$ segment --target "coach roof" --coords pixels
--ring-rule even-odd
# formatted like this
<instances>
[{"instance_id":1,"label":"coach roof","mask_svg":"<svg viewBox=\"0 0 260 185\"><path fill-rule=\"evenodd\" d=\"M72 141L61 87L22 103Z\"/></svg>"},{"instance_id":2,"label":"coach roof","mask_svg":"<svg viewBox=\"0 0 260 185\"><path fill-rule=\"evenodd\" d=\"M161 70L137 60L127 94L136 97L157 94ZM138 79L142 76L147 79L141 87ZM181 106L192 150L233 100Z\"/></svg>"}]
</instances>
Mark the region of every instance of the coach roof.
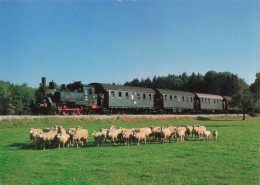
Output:
<instances>
[{"instance_id":1,"label":"coach roof","mask_svg":"<svg viewBox=\"0 0 260 185\"><path fill-rule=\"evenodd\" d=\"M189 96L193 96L191 97L196 96L194 94L190 92L182 91L169 90L159 89L155 89L161 94L169 94L176 95Z\"/></svg>"},{"instance_id":2,"label":"coach roof","mask_svg":"<svg viewBox=\"0 0 260 185\"><path fill-rule=\"evenodd\" d=\"M135 87L131 86L115 85L110 84L96 83L90 83L92 84L88 84L90 85L102 87L103 89L107 91L111 90L122 91L138 92L147 93L153 93L154 95L155 91L153 89L149 88Z\"/></svg>"},{"instance_id":3,"label":"coach roof","mask_svg":"<svg viewBox=\"0 0 260 185\"><path fill-rule=\"evenodd\" d=\"M224 99L222 96L218 95L207 94L199 93L194 93L200 98L209 98L218 99L222 99L220 100Z\"/></svg>"}]
</instances>

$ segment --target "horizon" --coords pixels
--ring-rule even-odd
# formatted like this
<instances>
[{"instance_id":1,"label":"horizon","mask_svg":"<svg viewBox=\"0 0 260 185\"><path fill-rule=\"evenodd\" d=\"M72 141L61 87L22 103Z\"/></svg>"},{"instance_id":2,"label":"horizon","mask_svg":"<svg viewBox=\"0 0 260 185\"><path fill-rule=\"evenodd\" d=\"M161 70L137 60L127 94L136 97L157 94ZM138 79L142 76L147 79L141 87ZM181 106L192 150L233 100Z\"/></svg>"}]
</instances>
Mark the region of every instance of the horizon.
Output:
<instances>
[{"instance_id":1,"label":"horizon","mask_svg":"<svg viewBox=\"0 0 260 185\"><path fill-rule=\"evenodd\" d=\"M42 77L46 77L47 81L53 80L58 84L67 84L77 80L87 84L94 82L123 84L136 78L140 80L157 76L180 75L185 72L189 77L192 73L205 75L207 71L230 72L242 79L249 85L255 81L255 76L260 68L259 59L259 30L258 15L259 1L215 1L202 0L198 1L181 1L175 0L166 2L139 0L128 1L124 0L94 1L89 1L60 1L54 2L32 1L0 1L0 65L0 80L20 85L25 83L34 88L38 87Z\"/></svg>"}]
</instances>

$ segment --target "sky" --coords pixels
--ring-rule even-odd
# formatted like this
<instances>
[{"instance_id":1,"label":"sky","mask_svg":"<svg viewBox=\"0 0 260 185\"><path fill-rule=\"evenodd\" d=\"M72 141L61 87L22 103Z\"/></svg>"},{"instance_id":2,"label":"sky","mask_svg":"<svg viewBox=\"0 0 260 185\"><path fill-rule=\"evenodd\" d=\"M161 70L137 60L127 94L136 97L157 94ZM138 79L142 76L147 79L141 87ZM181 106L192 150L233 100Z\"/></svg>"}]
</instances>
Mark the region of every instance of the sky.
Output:
<instances>
[{"instance_id":1,"label":"sky","mask_svg":"<svg viewBox=\"0 0 260 185\"><path fill-rule=\"evenodd\" d=\"M211 70L222 72L230 71L246 81L249 85L255 81L255 74L260 71L259 58L259 1L255 0L167 0L163 1L157 0L73 0L38 1L0 0L0 80L8 81L15 84L27 83L30 87L38 87L42 77L46 77L48 82L53 80L58 84L65 84L80 81L86 84L94 82L122 84L135 78L139 79L156 76L166 76L170 74L180 75L185 71L189 76L193 72L203 74Z\"/></svg>"}]
</instances>

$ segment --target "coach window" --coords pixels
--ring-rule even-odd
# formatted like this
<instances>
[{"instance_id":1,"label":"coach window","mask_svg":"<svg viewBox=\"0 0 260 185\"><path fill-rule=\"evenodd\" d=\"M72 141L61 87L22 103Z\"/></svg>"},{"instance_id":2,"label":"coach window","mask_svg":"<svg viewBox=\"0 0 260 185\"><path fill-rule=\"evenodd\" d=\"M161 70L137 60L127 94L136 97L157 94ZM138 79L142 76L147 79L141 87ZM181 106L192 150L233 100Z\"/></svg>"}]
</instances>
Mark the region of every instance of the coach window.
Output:
<instances>
[{"instance_id":1,"label":"coach window","mask_svg":"<svg viewBox=\"0 0 260 185\"><path fill-rule=\"evenodd\" d=\"M118 96L119 94L119 99L122 99L122 92L119 92Z\"/></svg>"},{"instance_id":2,"label":"coach window","mask_svg":"<svg viewBox=\"0 0 260 185\"><path fill-rule=\"evenodd\" d=\"M177 96L174 96L174 100L176 103L177 99Z\"/></svg>"},{"instance_id":3,"label":"coach window","mask_svg":"<svg viewBox=\"0 0 260 185\"><path fill-rule=\"evenodd\" d=\"M170 101L172 101L172 96L170 96Z\"/></svg>"},{"instance_id":4,"label":"coach window","mask_svg":"<svg viewBox=\"0 0 260 185\"><path fill-rule=\"evenodd\" d=\"M134 99L134 93L131 94L131 99Z\"/></svg>"},{"instance_id":5,"label":"coach window","mask_svg":"<svg viewBox=\"0 0 260 185\"><path fill-rule=\"evenodd\" d=\"M214 103L215 105L216 101L214 98Z\"/></svg>"},{"instance_id":6,"label":"coach window","mask_svg":"<svg viewBox=\"0 0 260 185\"><path fill-rule=\"evenodd\" d=\"M111 91L111 97L114 98L114 91Z\"/></svg>"},{"instance_id":7,"label":"coach window","mask_svg":"<svg viewBox=\"0 0 260 185\"><path fill-rule=\"evenodd\" d=\"M208 103L211 103L210 99L208 99Z\"/></svg>"},{"instance_id":8,"label":"coach window","mask_svg":"<svg viewBox=\"0 0 260 185\"><path fill-rule=\"evenodd\" d=\"M126 93L125 96L126 94L126 99L129 99L129 93L127 91Z\"/></svg>"},{"instance_id":9,"label":"coach window","mask_svg":"<svg viewBox=\"0 0 260 185\"><path fill-rule=\"evenodd\" d=\"M182 102L184 102L185 98L183 96L182 98Z\"/></svg>"},{"instance_id":10,"label":"coach window","mask_svg":"<svg viewBox=\"0 0 260 185\"><path fill-rule=\"evenodd\" d=\"M201 100L202 104L204 101L202 97Z\"/></svg>"},{"instance_id":11,"label":"coach window","mask_svg":"<svg viewBox=\"0 0 260 185\"><path fill-rule=\"evenodd\" d=\"M146 100L146 94L143 94L143 100Z\"/></svg>"},{"instance_id":12,"label":"coach window","mask_svg":"<svg viewBox=\"0 0 260 185\"><path fill-rule=\"evenodd\" d=\"M167 95L165 95L165 101L167 101Z\"/></svg>"},{"instance_id":13,"label":"coach window","mask_svg":"<svg viewBox=\"0 0 260 185\"><path fill-rule=\"evenodd\" d=\"M189 101L187 96L186 98L186 102L188 102Z\"/></svg>"},{"instance_id":14,"label":"coach window","mask_svg":"<svg viewBox=\"0 0 260 185\"><path fill-rule=\"evenodd\" d=\"M193 102L192 97L190 97L190 102Z\"/></svg>"},{"instance_id":15,"label":"coach window","mask_svg":"<svg viewBox=\"0 0 260 185\"><path fill-rule=\"evenodd\" d=\"M151 94L149 94L148 99L151 100Z\"/></svg>"},{"instance_id":16,"label":"coach window","mask_svg":"<svg viewBox=\"0 0 260 185\"><path fill-rule=\"evenodd\" d=\"M137 99L140 99L140 93L137 93Z\"/></svg>"}]
</instances>

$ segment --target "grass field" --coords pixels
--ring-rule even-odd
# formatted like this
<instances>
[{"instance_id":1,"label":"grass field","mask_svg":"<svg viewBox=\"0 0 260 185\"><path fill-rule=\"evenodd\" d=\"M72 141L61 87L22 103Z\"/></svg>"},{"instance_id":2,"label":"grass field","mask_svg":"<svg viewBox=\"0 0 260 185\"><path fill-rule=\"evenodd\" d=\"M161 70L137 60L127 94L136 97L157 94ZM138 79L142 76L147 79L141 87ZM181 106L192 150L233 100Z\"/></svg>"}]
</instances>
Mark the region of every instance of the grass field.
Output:
<instances>
[{"instance_id":1,"label":"grass field","mask_svg":"<svg viewBox=\"0 0 260 185\"><path fill-rule=\"evenodd\" d=\"M106 120L66 119L45 118L45 119L4 120L0 122L0 184L204 184L260 184L260 118L248 118L244 121L237 117L226 117L206 119L203 118L197 119L192 118L152 120L139 118L137 119L127 119L123 117L118 117L118 119ZM210 132L217 128L219 133L219 137L217 141L200 141L192 139L178 144L175 141L165 145L157 143L137 146L133 144L129 147L121 145L109 147L109 144L98 147L94 146L93 137L89 136L89 146L84 148L48 149L44 151L40 150L35 150L30 147L29 134L30 127L41 128L50 127L54 125L63 125L64 128L75 127L80 125L88 129L90 133L101 128L107 128L112 124L117 127L121 126L127 128L131 128L152 126L166 126L170 124L178 126L193 125L205 125Z\"/></svg>"}]
</instances>

